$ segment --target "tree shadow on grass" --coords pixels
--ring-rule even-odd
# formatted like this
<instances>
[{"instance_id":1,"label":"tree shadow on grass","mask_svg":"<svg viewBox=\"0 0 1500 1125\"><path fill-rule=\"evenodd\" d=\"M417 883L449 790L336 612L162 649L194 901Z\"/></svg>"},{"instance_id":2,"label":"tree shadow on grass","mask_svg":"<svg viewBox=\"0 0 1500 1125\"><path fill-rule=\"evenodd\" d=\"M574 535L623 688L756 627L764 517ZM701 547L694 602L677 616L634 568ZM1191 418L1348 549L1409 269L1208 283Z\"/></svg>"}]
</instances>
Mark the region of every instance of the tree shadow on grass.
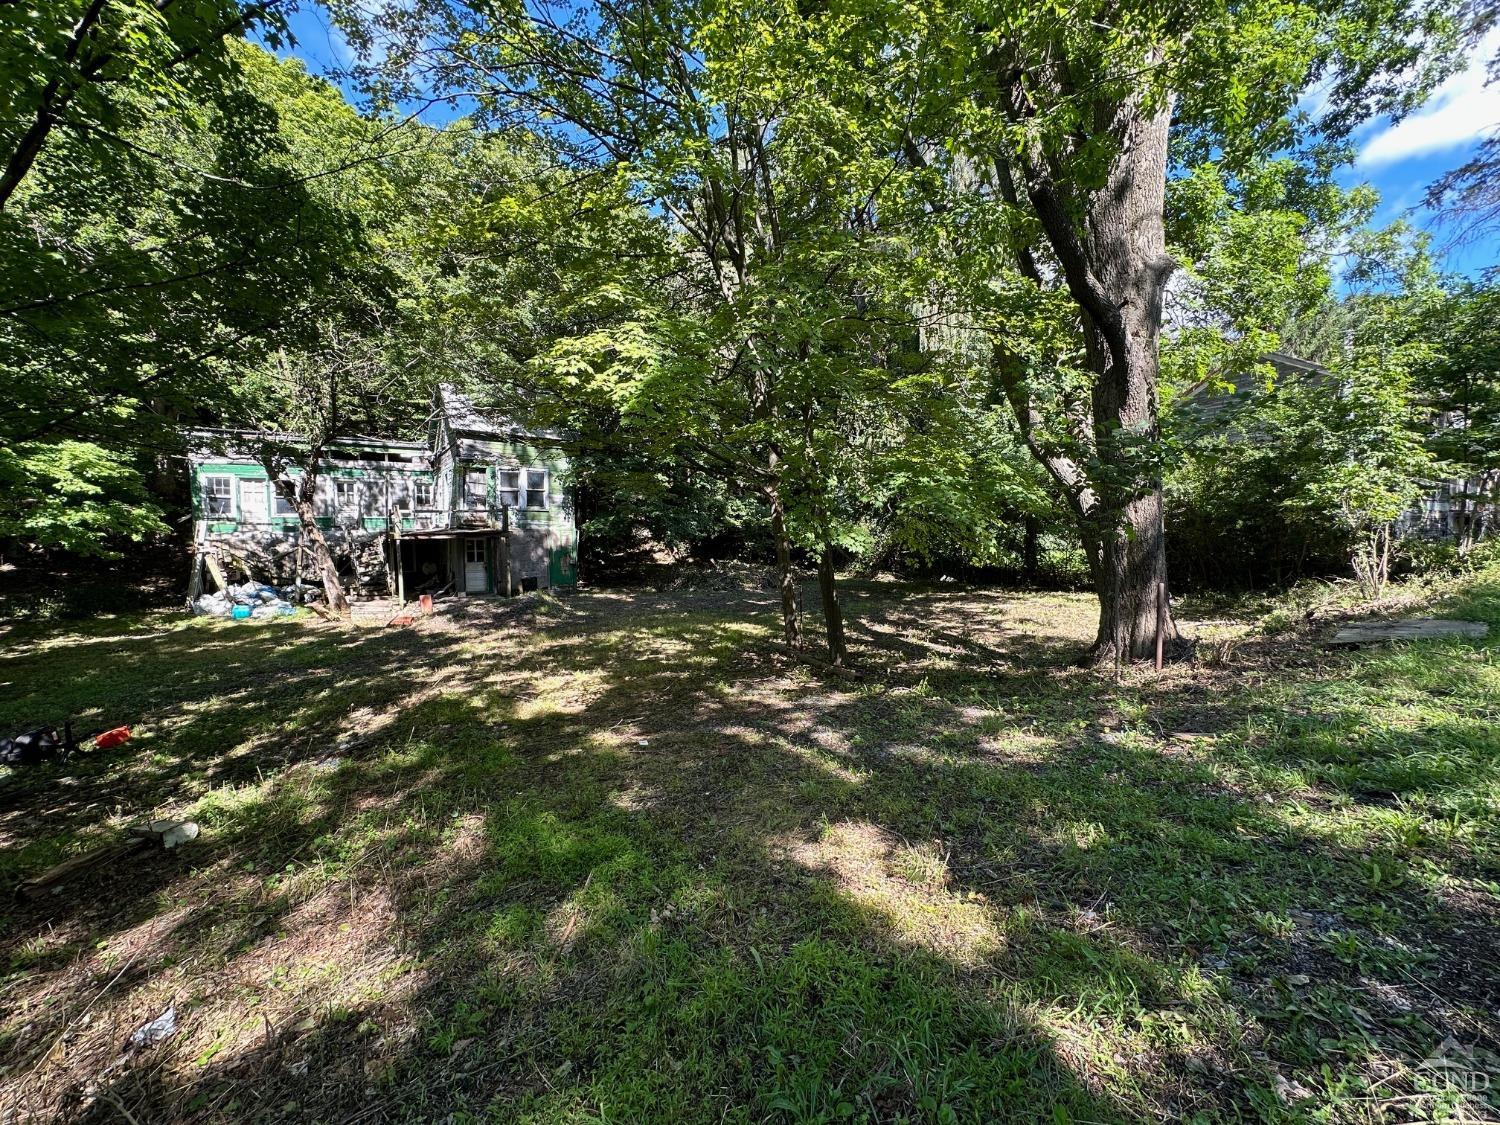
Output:
<instances>
[{"instance_id":1,"label":"tree shadow on grass","mask_svg":"<svg viewBox=\"0 0 1500 1125\"><path fill-rule=\"evenodd\" d=\"M466 662L465 678L418 702L375 661L358 667L362 687L402 702L370 747L328 769L298 760L232 799L205 802L206 851L132 912L127 888L88 925L103 954L76 949L70 978L50 963L11 985L52 1007L23 1033L9 1021L10 1054L72 1031L68 1055L32 1060L27 1080L5 1079L21 1106L102 1118L406 1120L466 1110L502 1119L745 1120L1089 1120L1291 1113L1274 1091L1280 1068L1325 1104L1341 1096L1314 1077L1325 1062L1370 1072L1380 1054L1414 1065L1439 1029L1403 1026L1370 999L1413 964L1360 964L1382 952L1379 928L1351 913L1385 899L1366 886L1363 854L1230 787L1212 762L1167 756L1145 730L1098 723L1119 701L1071 676L1044 698L1024 671L933 688L826 685L765 661L766 627L704 600L687 612L669 598L642 612L595 612L581 599L557 628L475 649L478 638L455 639L440 660ZM125 1035L174 997L183 1018L178 1037L118 1060ZM282 708L282 722L325 722L327 699L314 693ZM115 984L109 976L152 920L148 950ZM1325 923L1334 915L1356 937L1345 965ZM225 705L249 723L269 704L253 694ZM1353 997L1368 1012L1325 1044ZM1397 912L1389 932L1410 939L1411 919Z\"/></svg>"}]
</instances>

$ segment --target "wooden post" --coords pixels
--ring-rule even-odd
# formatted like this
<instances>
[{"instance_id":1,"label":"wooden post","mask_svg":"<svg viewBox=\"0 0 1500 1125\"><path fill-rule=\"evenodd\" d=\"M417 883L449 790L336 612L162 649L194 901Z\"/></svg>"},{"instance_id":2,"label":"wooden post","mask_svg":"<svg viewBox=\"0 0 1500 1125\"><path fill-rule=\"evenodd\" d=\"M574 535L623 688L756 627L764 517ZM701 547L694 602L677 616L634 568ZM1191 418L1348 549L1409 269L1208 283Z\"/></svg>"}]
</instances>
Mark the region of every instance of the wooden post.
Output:
<instances>
[{"instance_id":1,"label":"wooden post","mask_svg":"<svg viewBox=\"0 0 1500 1125\"><path fill-rule=\"evenodd\" d=\"M202 553L195 549L193 556L187 599L190 606L201 594L203 585L204 559Z\"/></svg>"},{"instance_id":2,"label":"wooden post","mask_svg":"<svg viewBox=\"0 0 1500 1125\"><path fill-rule=\"evenodd\" d=\"M504 596L508 597L512 595L513 591L511 568L510 510L508 505L502 504L502 536L500 542L502 557L501 575L504 588Z\"/></svg>"},{"instance_id":3,"label":"wooden post","mask_svg":"<svg viewBox=\"0 0 1500 1125\"><path fill-rule=\"evenodd\" d=\"M404 569L401 546L401 513L399 507L392 506L391 515L391 534L395 559L396 589L399 605L404 607L406 603L404 583Z\"/></svg>"},{"instance_id":4,"label":"wooden post","mask_svg":"<svg viewBox=\"0 0 1500 1125\"><path fill-rule=\"evenodd\" d=\"M1163 670L1164 656L1164 646L1165 626L1167 617L1166 588L1165 582L1158 582L1157 587L1157 615L1155 645L1155 670L1159 673Z\"/></svg>"},{"instance_id":5,"label":"wooden post","mask_svg":"<svg viewBox=\"0 0 1500 1125\"><path fill-rule=\"evenodd\" d=\"M205 554L205 563L209 574L219 592L227 592L228 584L226 576L215 554Z\"/></svg>"}]
</instances>

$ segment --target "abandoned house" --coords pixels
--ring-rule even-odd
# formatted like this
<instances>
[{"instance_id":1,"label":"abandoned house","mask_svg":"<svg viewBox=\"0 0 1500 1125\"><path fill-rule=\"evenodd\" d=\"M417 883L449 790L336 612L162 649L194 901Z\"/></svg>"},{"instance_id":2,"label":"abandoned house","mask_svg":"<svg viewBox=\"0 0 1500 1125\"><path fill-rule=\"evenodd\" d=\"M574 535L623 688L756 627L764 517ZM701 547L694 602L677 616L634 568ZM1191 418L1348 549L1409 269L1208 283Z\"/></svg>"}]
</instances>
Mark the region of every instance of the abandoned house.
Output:
<instances>
[{"instance_id":1,"label":"abandoned house","mask_svg":"<svg viewBox=\"0 0 1500 1125\"><path fill-rule=\"evenodd\" d=\"M450 591L460 595L515 593L576 582L577 536L571 503L563 484L568 465L553 435L526 430L505 420L487 417L450 384L437 389L423 442L353 436L329 441L316 468L315 519L351 589L409 599L421 593ZM194 430L189 458L196 564L266 580L310 573L295 507L275 489L259 453L268 446L297 446L295 436L258 431ZM287 479L298 479L301 469L287 469Z\"/></svg>"}]
</instances>

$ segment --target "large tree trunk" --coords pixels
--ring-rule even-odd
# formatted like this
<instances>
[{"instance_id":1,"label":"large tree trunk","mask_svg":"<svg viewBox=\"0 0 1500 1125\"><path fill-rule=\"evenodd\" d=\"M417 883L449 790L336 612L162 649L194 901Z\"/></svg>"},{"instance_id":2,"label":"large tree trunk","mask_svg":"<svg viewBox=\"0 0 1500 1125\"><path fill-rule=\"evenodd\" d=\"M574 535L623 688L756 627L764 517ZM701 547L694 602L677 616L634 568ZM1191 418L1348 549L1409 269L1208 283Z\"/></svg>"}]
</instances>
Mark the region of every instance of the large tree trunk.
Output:
<instances>
[{"instance_id":1,"label":"large tree trunk","mask_svg":"<svg viewBox=\"0 0 1500 1125\"><path fill-rule=\"evenodd\" d=\"M825 543L820 556L818 572L820 593L830 662L836 666L842 666L847 659L842 610L837 591L832 548Z\"/></svg>"},{"instance_id":2,"label":"large tree trunk","mask_svg":"<svg viewBox=\"0 0 1500 1125\"><path fill-rule=\"evenodd\" d=\"M1148 106L1132 101L1100 107L1096 127L1118 135L1121 147L1102 186L1080 197L1065 165L1047 154L1031 153L1022 159L1028 197L1055 252L1070 293L1079 308L1089 365L1094 375L1090 408L1096 469L1087 470L1088 496L1074 501L1087 551L1098 560L1093 569L1101 611L1092 657L1098 662L1145 658L1154 652L1157 628L1156 590L1167 579L1158 415L1158 350L1165 284L1175 265L1165 248L1164 207L1171 104ZM1179 636L1168 612L1165 641L1172 648Z\"/></svg>"}]
</instances>

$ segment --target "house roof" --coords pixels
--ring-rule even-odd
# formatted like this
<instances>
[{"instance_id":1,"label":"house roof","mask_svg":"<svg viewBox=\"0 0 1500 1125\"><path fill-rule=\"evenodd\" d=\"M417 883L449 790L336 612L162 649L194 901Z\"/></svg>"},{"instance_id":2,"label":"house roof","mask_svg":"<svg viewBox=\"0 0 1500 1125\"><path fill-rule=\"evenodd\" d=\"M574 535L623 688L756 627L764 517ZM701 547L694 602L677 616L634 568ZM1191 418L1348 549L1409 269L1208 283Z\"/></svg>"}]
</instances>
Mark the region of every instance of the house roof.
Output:
<instances>
[{"instance_id":1,"label":"house roof","mask_svg":"<svg viewBox=\"0 0 1500 1125\"><path fill-rule=\"evenodd\" d=\"M232 461L258 461L261 449L268 444L285 448L306 448L308 440L302 435L277 431L200 427L186 431L191 456L198 458L227 458ZM335 437L325 443L319 463L326 464L352 461L357 463L398 462L405 468L415 470L430 470L430 453L426 443L356 435Z\"/></svg>"},{"instance_id":2,"label":"house roof","mask_svg":"<svg viewBox=\"0 0 1500 1125\"><path fill-rule=\"evenodd\" d=\"M306 445L305 435L281 431L210 427L195 427L184 432L190 439L201 444L219 444L241 439L256 442L272 441L288 445ZM340 447L371 448L420 451L427 449L427 443L420 441L412 441L357 435L341 436L329 439L324 448Z\"/></svg>"},{"instance_id":3,"label":"house roof","mask_svg":"<svg viewBox=\"0 0 1500 1125\"><path fill-rule=\"evenodd\" d=\"M455 434L480 437L507 437L510 431L487 418L480 412L469 397L458 390L452 383L439 384L436 394L438 407L450 430Z\"/></svg>"},{"instance_id":4,"label":"house roof","mask_svg":"<svg viewBox=\"0 0 1500 1125\"><path fill-rule=\"evenodd\" d=\"M524 428L508 418L489 416L452 383L442 383L434 393L436 412L444 421L460 460L491 460L512 454L506 443L555 444L560 435L548 430ZM355 460L400 461L425 469L451 453L449 448L426 441L410 441L360 435L340 435L325 442L323 461ZM237 428L196 427L185 431L191 451L200 456L212 453L253 460L263 444L306 448L306 437L295 433Z\"/></svg>"},{"instance_id":5,"label":"house roof","mask_svg":"<svg viewBox=\"0 0 1500 1125\"><path fill-rule=\"evenodd\" d=\"M450 382L438 385L436 396L437 406L449 429L455 436L495 440L554 440L559 436L551 431L523 427L508 418L493 418L483 413L468 396Z\"/></svg>"}]
</instances>

